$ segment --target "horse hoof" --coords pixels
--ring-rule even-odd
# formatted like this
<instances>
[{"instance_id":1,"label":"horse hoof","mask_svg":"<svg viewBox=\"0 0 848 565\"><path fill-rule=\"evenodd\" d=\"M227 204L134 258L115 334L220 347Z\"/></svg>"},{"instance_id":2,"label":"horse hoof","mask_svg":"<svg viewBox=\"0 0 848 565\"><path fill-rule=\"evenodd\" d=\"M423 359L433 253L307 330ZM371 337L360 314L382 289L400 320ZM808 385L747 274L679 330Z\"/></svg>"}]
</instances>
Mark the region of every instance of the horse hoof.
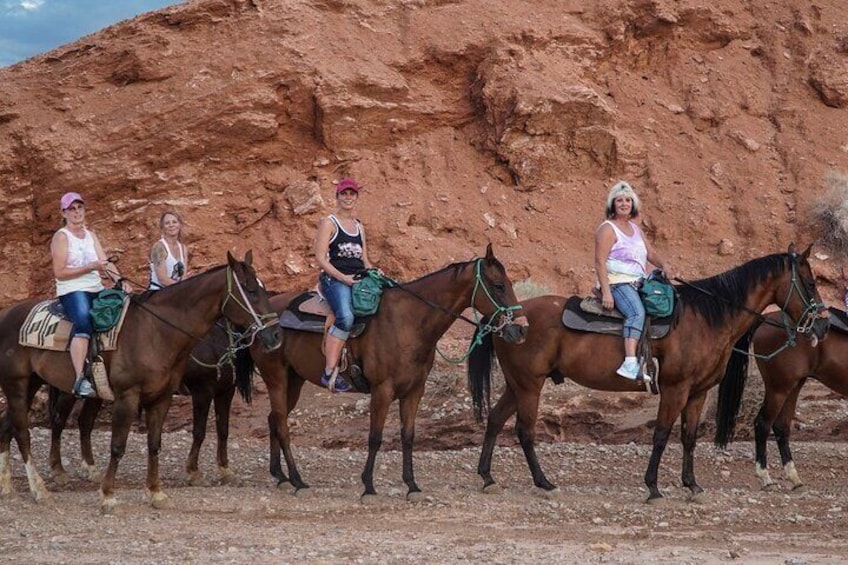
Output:
<instances>
[{"instance_id":1,"label":"horse hoof","mask_svg":"<svg viewBox=\"0 0 848 565\"><path fill-rule=\"evenodd\" d=\"M208 483L204 479L202 475L198 472L199 473L191 473L189 476L188 485L194 487L201 487L208 486Z\"/></svg>"},{"instance_id":2,"label":"horse hoof","mask_svg":"<svg viewBox=\"0 0 848 565\"><path fill-rule=\"evenodd\" d=\"M234 472L233 472L228 468L220 468L220 481L222 485L234 486L238 485L239 482Z\"/></svg>"},{"instance_id":3,"label":"horse hoof","mask_svg":"<svg viewBox=\"0 0 848 565\"><path fill-rule=\"evenodd\" d=\"M53 480L56 485L62 487L69 485L71 481L70 476L65 472L63 471L61 472L54 473Z\"/></svg>"},{"instance_id":4,"label":"horse hoof","mask_svg":"<svg viewBox=\"0 0 848 565\"><path fill-rule=\"evenodd\" d=\"M293 490L293 494L298 497L305 498L310 498L314 495L314 491L308 487L304 487L300 488L296 488Z\"/></svg>"},{"instance_id":5,"label":"horse hoof","mask_svg":"<svg viewBox=\"0 0 848 565\"><path fill-rule=\"evenodd\" d=\"M162 509L170 507L170 502L168 496L160 491L153 494L150 499L150 502L153 508L158 509Z\"/></svg>"},{"instance_id":6,"label":"horse hoof","mask_svg":"<svg viewBox=\"0 0 848 565\"><path fill-rule=\"evenodd\" d=\"M498 483L493 483L488 485L484 485L481 491L484 494L490 494L495 495L502 494L503 489Z\"/></svg>"},{"instance_id":7,"label":"horse hoof","mask_svg":"<svg viewBox=\"0 0 848 565\"><path fill-rule=\"evenodd\" d=\"M290 482L288 481L278 481L276 485L276 489L283 491L288 491L292 486ZM294 491L292 491L292 494L294 494Z\"/></svg>"},{"instance_id":8,"label":"horse hoof","mask_svg":"<svg viewBox=\"0 0 848 565\"><path fill-rule=\"evenodd\" d=\"M701 491L703 492L694 493L689 496L689 502L696 504L708 504L709 500L705 492Z\"/></svg>"},{"instance_id":9,"label":"horse hoof","mask_svg":"<svg viewBox=\"0 0 848 565\"><path fill-rule=\"evenodd\" d=\"M544 490L540 491L543 497L547 499L555 500L563 498L564 496L563 492L559 488L555 488L550 490Z\"/></svg>"},{"instance_id":10,"label":"horse hoof","mask_svg":"<svg viewBox=\"0 0 848 565\"><path fill-rule=\"evenodd\" d=\"M770 492L775 492L780 490L779 486L777 483L771 482L773 483L766 484L761 487L762 492L763 491Z\"/></svg>"},{"instance_id":11,"label":"horse hoof","mask_svg":"<svg viewBox=\"0 0 848 565\"><path fill-rule=\"evenodd\" d=\"M87 466L85 474L89 482L93 483L98 484L102 481L102 473L93 466Z\"/></svg>"},{"instance_id":12,"label":"horse hoof","mask_svg":"<svg viewBox=\"0 0 848 565\"><path fill-rule=\"evenodd\" d=\"M665 498L661 496L657 496L659 497L649 497L646 501L647 504L655 506L659 506L665 504Z\"/></svg>"},{"instance_id":13,"label":"horse hoof","mask_svg":"<svg viewBox=\"0 0 848 565\"><path fill-rule=\"evenodd\" d=\"M426 499L425 495L419 491L409 492L406 497L407 501L412 502L424 502Z\"/></svg>"},{"instance_id":14,"label":"horse hoof","mask_svg":"<svg viewBox=\"0 0 848 565\"><path fill-rule=\"evenodd\" d=\"M376 494L363 494L360 498L360 504L371 505L377 504L381 502L381 497Z\"/></svg>"},{"instance_id":15,"label":"horse hoof","mask_svg":"<svg viewBox=\"0 0 848 565\"><path fill-rule=\"evenodd\" d=\"M118 504L118 500L113 496L102 500L100 508L102 514L107 515L113 515Z\"/></svg>"},{"instance_id":16,"label":"horse hoof","mask_svg":"<svg viewBox=\"0 0 848 565\"><path fill-rule=\"evenodd\" d=\"M44 490L33 492L33 497L34 501L38 504L42 504L50 500L50 496L48 491Z\"/></svg>"},{"instance_id":17,"label":"horse hoof","mask_svg":"<svg viewBox=\"0 0 848 565\"><path fill-rule=\"evenodd\" d=\"M809 492L809 490L807 486L803 484L798 484L800 485L794 485L792 489L793 494L794 493L801 494Z\"/></svg>"}]
</instances>

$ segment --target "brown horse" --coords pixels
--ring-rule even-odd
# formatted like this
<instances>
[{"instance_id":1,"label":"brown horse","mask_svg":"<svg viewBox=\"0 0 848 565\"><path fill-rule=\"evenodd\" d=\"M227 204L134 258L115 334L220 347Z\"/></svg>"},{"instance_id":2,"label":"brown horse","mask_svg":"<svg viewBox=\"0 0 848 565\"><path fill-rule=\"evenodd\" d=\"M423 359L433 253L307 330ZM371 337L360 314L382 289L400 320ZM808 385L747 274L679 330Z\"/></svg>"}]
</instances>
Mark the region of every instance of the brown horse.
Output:
<instances>
[{"instance_id":1,"label":"brown horse","mask_svg":"<svg viewBox=\"0 0 848 565\"><path fill-rule=\"evenodd\" d=\"M161 488L158 467L162 424L183 373L192 344L209 331L217 318L222 315L236 324L251 327L260 337L263 347L270 350L280 345L280 333L265 292L251 267L252 255L249 251L242 263L228 254L228 263L154 293L143 302L135 295L128 310L116 351L104 354L115 399L113 406L110 462L101 484L101 510L108 511L115 506L114 483L117 467L124 453L131 423L140 405L145 409L148 432L148 468L146 484L152 505L160 506L167 498ZM68 353L35 349L18 345L18 332L27 314L37 301L30 300L18 303L0 312L0 350L5 352L0 361L0 384L8 402L7 414L0 424L0 494L12 494L9 448L14 433L26 469L30 490L36 500L44 499L48 493L31 457L28 412L34 391L44 382L69 392L75 379ZM30 379L34 373L41 379Z\"/></svg>"},{"instance_id":2,"label":"brown horse","mask_svg":"<svg viewBox=\"0 0 848 565\"><path fill-rule=\"evenodd\" d=\"M384 291L379 311L370 319L364 333L349 342L353 362L360 368L370 390L370 425L367 460L361 478L364 485L363 496L376 494L373 482L373 472L377 453L381 446L384 425L391 402L398 398L401 424L402 474L410 498L421 491L414 478L412 457L416 414L435 355L438 341L458 317L471 322L461 314L465 308L472 307L498 321L498 327L487 326L480 331L486 334L493 332L514 343L523 341L526 330L526 321L523 316L513 319L516 300L511 283L502 264L495 257L489 244L484 258L454 264L416 280ZM325 362L321 347L322 334L283 329L283 345L276 353L267 353L251 350L254 360L267 386L271 404L269 423L271 434L272 473L281 481L289 480L296 491L308 487L299 474L292 452L287 417L297 403L303 384L308 380L318 385ZM282 312L293 296L283 295L271 299L277 313ZM290 477L283 475L279 461L281 445Z\"/></svg>"},{"instance_id":3,"label":"brown horse","mask_svg":"<svg viewBox=\"0 0 848 565\"><path fill-rule=\"evenodd\" d=\"M747 373L748 355L739 352L747 352L750 343L765 386L765 399L754 421L756 456L756 473L764 490L775 486L767 467L766 444L772 429L780 452L784 474L796 490L804 486L796 470L789 445L791 428L800 392L808 378L813 378L833 390L844 395L848 394L848 334L831 326L826 338L816 347L808 339L797 339L794 347L782 348L787 339L786 331L772 323L765 323L754 329L737 344L739 351L733 353L726 377L722 384L716 411L717 421L716 444L723 448L730 441L740 406ZM773 313L765 319L780 322L780 313ZM831 320L843 313L831 307Z\"/></svg>"},{"instance_id":4,"label":"brown horse","mask_svg":"<svg viewBox=\"0 0 848 565\"><path fill-rule=\"evenodd\" d=\"M695 497L703 491L695 480L693 459L698 422L708 390L720 380L734 343L758 317L763 308L774 302L785 303L785 309L809 329L822 305L808 261L809 249L799 256L791 245L787 254L776 254L756 259L717 276L678 287L679 297L674 328L667 336L652 343L653 352L659 360L661 370L659 378L660 399L651 455L645 478L650 500L662 498L657 482L659 464L676 418L681 415L681 436L684 452L681 479ZM642 385L615 375L623 356L623 340L618 336L579 332L562 326L561 317L566 298L556 296L544 296L525 301L523 306L530 325L526 342L520 346L488 340L469 357L469 384L476 409L487 407L493 350L497 355L506 383L506 390L489 413L484 442L478 468L486 489L496 485L491 473L491 461L496 439L507 420L517 412L516 432L537 487L547 490L556 488L544 475L535 452L535 428L541 389L548 378L559 384L565 377L589 388L610 391L644 391Z\"/></svg>"},{"instance_id":5,"label":"brown horse","mask_svg":"<svg viewBox=\"0 0 848 565\"><path fill-rule=\"evenodd\" d=\"M192 349L178 393L191 394L193 411L192 444L186 465L190 485L202 485L204 481L198 466L199 453L205 439L209 412L214 400L217 438L216 458L219 476L223 483L235 482L235 476L228 464L228 443L230 409L236 388L247 403L251 402L251 378L253 370L253 361L247 349L236 349L231 362L217 363L232 351L230 333L220 319L208 335ZM66 484L70 481L61 461L61 436L77 398L50 386L50 412L51 434L50 467L54 480L60 484ZM82 463L91 481L100 481L94 462L91 437L97 415L103 403L103 399L93 398L84 401L78 417Z\"/></svg>"}]
</instances>

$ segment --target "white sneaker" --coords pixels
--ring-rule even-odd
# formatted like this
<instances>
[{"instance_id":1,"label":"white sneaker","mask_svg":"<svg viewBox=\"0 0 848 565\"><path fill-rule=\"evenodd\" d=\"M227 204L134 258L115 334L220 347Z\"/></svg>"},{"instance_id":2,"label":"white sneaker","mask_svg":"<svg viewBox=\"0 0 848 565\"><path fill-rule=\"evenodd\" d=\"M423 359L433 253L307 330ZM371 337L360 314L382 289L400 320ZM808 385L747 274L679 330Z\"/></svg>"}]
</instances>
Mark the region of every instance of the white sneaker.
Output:
<instances>
[{"instance_id":1,"label":"white sneaker","mask_svg":"<svg viewBox=\"0 0 848 565\"><path fill-rule=\"evenodd\" d=\"M621 366L617 369L616 373L621 376L630 380L637 380L639 373L639 366L638 361L631 360L625 359Z\"/></svg>"}]
</instances>

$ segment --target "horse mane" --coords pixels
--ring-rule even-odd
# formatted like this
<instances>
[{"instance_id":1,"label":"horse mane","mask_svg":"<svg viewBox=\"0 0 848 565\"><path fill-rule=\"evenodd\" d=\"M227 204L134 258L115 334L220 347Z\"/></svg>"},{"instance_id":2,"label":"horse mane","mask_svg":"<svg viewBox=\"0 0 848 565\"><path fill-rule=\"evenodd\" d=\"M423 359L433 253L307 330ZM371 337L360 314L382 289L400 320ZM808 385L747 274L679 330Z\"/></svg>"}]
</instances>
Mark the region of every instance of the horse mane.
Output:
<instances>
[{"instance_id":1,"label":"horse mane","mask_svg":"<svg viewBox=\"0 0 848 565\"><path fill-rule=\"evenodd\" d=\"M755 259L720 274L676 287L682 303L685 307L690 308L702 316L710 327L715 328L724 324L728 317L741 310L751 290L768 278L781 274L786 268L787 253L770 255Z\"/></svg>"},{"instance_id":2,"label":"horse mane","mask_svg":"<svg viewBox=\"0 0 848 565\"><path fill-rule=\"evenodd\" d=\"M155 290L147 289L136 295L134 295L139 303L144 303L154 296L162 296L166 295L168 291L172 291L191 280L210 275L229 266L226 264L216 266L212 267L203 272L188 278L186 278L171 285Z\"/></svg>"},{"instance_id":3,"label":"horse mane","mask_svg":"<svg viewBox=\"0 0 848 565\"><path fill-rule=\"evenodd\" d=\"M431 277L435 277L449 270L453 270L452 276L455 280L462 269L481 258L476 257L468 261L452 263L436 271L424 275L407 283L399 283L403 286L405 286L422 282ZM506 273L505 269L499 260L495 258L493 262L496 267L502 274Z\"/></svg>"}]
</instances>

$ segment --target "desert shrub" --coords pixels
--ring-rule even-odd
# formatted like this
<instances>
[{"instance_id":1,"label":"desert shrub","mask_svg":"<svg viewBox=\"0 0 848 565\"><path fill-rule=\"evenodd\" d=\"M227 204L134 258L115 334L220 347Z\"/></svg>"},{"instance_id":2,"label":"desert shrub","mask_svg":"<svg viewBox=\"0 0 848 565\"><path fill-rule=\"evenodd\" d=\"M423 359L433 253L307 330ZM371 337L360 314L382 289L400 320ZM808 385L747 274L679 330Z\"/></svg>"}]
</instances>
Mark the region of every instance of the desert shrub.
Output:
<instances>
[{"instance_id":1,"label":"desert shrub","mask_svg":"<svg viewBox=\"0 0 848 565\"><path fill-rule=\"evenodd\" d=\"M821 234L819 240L822 245L841 258L848 258L848 176L841 172L831 171L825 178L827 188L824 194L812 205L812 222L817 230Z\"/></svg>"},{"instance_id":2,"label":"desert shrub","mask_svg":"<svg viewBox=\"0 0 848 565\"><path fill-rule=\"evenodd\" d=\"M514 283L513 288L517 298L521 301L538 296L549 294L551 294L550 290L541 283L532 280L532 278L528 278Z\"/></svg>"}]
</instances>

